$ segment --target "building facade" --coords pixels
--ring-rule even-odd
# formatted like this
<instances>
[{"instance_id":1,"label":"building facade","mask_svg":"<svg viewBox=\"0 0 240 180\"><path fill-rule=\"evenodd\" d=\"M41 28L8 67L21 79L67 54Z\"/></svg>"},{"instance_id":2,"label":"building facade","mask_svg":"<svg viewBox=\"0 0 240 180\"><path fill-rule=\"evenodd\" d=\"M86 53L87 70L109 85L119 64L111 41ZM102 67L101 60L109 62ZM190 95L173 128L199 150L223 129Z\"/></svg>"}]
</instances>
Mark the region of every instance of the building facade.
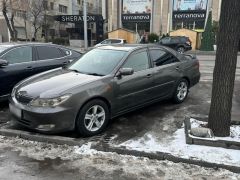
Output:
<instances>
[{"instance_id":1,"label":"building facade","mask_svg":"<svg viewBox=\"0 0 240 180\"><path fill-rule=\"evenodd\" d=\"M107 23L107 30L110 31L114 30L118 28L124 28L136 31L141 34L144 32L151 33L155 33L159 35L165 34L177 29L184 28L200 31L203 31L208 14L211 9L214 21L218 21L220 16L221 0L140 0L118 0L120 1L112 0L104 0L105 9L103 8L105 20Z\"/></svg>"}]
</instances>

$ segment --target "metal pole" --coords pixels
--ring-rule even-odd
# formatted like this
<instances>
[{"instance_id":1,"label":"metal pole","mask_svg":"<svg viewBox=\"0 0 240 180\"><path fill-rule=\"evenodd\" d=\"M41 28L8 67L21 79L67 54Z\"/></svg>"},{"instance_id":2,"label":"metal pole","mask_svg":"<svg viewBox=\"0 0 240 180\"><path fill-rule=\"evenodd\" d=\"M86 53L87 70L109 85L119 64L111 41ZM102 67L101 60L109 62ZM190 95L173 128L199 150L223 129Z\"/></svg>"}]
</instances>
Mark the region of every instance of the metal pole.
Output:
<instances>
[{"instance_id":1,"label":"metal pole","mask_svg":"<svg viewBox=\"0 0 240 180\"><path fill-rule=\"evenodd\" d=\"M84 40L85 50L87 50L88 46L88 42L87 27L87 7L86 6L87 2L86 1L88 0L84 0L84 8L83 6L84 13L83 11L84 15L83 13L84 18L83 16L84 22Z\"/></svg>"}]
</instances>

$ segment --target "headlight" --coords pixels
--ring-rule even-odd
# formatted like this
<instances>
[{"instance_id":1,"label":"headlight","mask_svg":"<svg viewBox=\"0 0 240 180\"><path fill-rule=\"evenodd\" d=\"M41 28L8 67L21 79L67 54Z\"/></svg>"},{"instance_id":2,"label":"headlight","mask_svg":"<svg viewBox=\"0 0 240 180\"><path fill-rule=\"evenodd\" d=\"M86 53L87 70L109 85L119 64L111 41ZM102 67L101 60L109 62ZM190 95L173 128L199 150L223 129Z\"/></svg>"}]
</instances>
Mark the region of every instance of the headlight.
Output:
<instances>
[{"instance_id":1,"label":"headlight","mask_svg":"<svg viewBox=\"0 0 240 180\"><path fill-rule=\"evenodd\" d=\"M11 97L13 98L15 96L16 90L16 85L12 90Z\"/></svg>"},{"instance_id":2,"label":"headlight","mask_svg":"<svg viewBox=\"0 0 240 180\"><path fill-rule=\"evenodd\" d=\"M59 97L53 98L39 98L35 99L30 102L30 106L39 107L53 107L57 106L66 101L71 97L71 94L67 94Z\"/></svg>"}]
</instances>

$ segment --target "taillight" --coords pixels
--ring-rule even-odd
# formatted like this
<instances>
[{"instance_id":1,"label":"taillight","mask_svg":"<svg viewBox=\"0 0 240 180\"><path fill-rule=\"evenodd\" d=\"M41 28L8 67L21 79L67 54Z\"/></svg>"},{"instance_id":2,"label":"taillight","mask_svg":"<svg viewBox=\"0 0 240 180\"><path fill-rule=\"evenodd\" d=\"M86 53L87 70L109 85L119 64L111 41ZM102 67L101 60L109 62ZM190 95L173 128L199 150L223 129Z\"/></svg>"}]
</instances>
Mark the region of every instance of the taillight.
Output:
<instances>
[{"instance_id":1,"label":"taillight","mask_svg":"<svg viewBox=\"0 0 240 180\"><path fill-rule=\"evenodd\" d=\"M188 45L191 45L192 43L190 39L188 38L186 42Z\"/></svg>"}]
</instances>

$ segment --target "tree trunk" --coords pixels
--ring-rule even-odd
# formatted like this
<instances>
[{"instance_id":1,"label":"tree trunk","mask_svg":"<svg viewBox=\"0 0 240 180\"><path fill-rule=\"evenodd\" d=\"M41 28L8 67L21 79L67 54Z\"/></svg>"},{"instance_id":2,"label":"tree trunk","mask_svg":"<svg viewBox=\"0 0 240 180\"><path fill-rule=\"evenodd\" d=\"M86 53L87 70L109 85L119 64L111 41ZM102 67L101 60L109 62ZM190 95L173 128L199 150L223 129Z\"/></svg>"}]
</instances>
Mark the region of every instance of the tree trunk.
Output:
<instances>
[{"instance_id":1,"label":"tree trunk","mask_svg":"<svg viewBox=\"0 0 240 180\"><path fill-rule=\"evenodd\" d=\"M14 14L12 11L10 22L11 22L11 26L14 33L14 36L13 41L17 41L17 35L18 33L15 27L14 22Z\"/></svg>"},{"instance_id":2,"label":"tree trunk","mask_svg":"<svg viewBox=\"0 0 240 180\"><path fill-rule=\"evenodd\" d=\"M231 115L232 101L234 87L235 77L237 58L238 48L238 44L240 37L239 28L240 30L240 0L222 0L219 32L217 38L217 49L216 58L213 76L212 96L210 110L209 115L208 126L212 129L215 136L230 136Z\"/></svg>"},{"instance_id":3,"label":"tree trunk","mask_svg":"<svg viewBox=\"0 0 240 180\"><path fill-rule=\"evenodd\" d=\"M6 22L8 28L10 33L11 39L14 40L15 39L14 30L13 30L7 15L7 6L6 1L3 1L2 4L3 8L2 6L2 12Z\"/></svg>"}]
</instances>

